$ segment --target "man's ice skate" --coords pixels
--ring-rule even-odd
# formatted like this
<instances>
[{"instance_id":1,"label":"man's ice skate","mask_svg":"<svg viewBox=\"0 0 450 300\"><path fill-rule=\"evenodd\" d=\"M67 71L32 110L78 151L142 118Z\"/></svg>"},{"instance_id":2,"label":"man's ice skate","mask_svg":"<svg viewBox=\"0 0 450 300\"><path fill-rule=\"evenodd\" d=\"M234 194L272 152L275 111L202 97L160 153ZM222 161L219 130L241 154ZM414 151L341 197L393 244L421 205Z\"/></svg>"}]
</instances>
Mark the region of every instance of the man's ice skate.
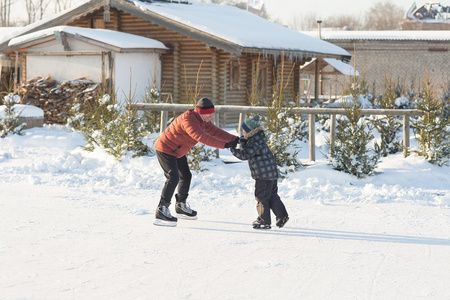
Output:
<instances>
[{"instance_id":1,"label":"man's ice skate","mask_svg":"<svg viewBox=\"0 0 450 300\"><path fill-rule=\"evenodd\" d=\"M159 206L155 213L155 220L153 224L158 226L162 226L175 227L177 224L177 218L172 216L169 210L170 209L163 205Z\"/></svg>"},{"instance_id":2,"label":"man's ice skate","mask_svg":"<svg viewBox=\"0 0 450 300\"><path fill-rule=\"evenodd\" d=\"M276 226L279 226L277 227L281 228L288 222L289 218L290 217L285 216L287 217L279 218L277 218L276 221Z\"/></svg>"},{"instance_id":3,"label":"man's ice skate","mask_svg":"<svg viewBox=\"0 0 450 300\"><path fill-rule=\"evenodd\" d=\"M271 225L270 224L266 224L266 223L258 219L256 220L252 223L253 228L256 229L271 229Z\"/></svg>"},{"instance_id":4,"label":"man's ice skate","mask_svg":"<svg viewBox=\"0 0 450 300\"><path fill-rule=\"evenodd\" d=\"M196 220L197 218L197 213L194 209L193 211L188 204L184 202L177 202L175 208L177 215L177 217L181 219L185 219Z\"/></svg>"}]
</instances>

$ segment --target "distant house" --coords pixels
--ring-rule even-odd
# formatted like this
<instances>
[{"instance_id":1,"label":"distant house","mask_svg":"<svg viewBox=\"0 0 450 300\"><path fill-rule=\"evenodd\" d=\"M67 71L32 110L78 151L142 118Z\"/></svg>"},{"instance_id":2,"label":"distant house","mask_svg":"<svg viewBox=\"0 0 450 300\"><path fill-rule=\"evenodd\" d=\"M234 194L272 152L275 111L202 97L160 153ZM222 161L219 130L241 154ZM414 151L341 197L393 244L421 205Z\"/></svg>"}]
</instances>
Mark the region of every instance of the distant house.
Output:
<instances>
[{"instance_id":1,"label":"distant house","mask_svg":"<svg viewBox=\"0 0 450 300\"><path fill-rule=\"evenodd\" d=\"M188 98L187 94L198 91L198 97L210 97L216 104L247 105L248 94L257 89L262 96L262 103L270 99L273 86L281 77L286 85L287 98L293 100L299 97L300 65L315 58L331 58L349 61L350 55L346 50L325 41L305 35L259 17L236 7L187 1L113 0L91 0L83 3L50 19L32 24L24 28L20 35L62 25L88 28L113 30L141 36L162 42L170 51L161 55L161 81L162 91L171 95L174 102L183 102ZM14 57L26 55L27 49L15 50L9 44L9 39L5 40L0 39L0 51ZM221 123L237 122L237 115L221 115ZM18 60L21 68L20 79L24 80L26 66L24 60Z\"/></svg>"},{"instance_id":2,"label":"distant house","mask_svg":"<svg viewBox=\"0 0 450 300\"><path fill-rule=\"evenodd\" d=\"M418 8L415 2L413 4L407 12L404 20L402 24L402 30L450 30L450 6L445 6L438 2L428 1Z\"/></svg>"},{"instance_id":3,"label":"distant house","mask_svg":"<svg viewBox=\"0 0 450 300\"><path fill-rule=\"evenodd\" d=\"M390 75L394 84L400 86L405 94L412 89L416 92L422 85L428 73L437 94L441 93L448 88L450 77L448 66L450 59L450 31L424 31L330 31L321 31L322 38L327 41L345 49L353 56L349 64L354 65L366 82L370 92L377 96L383 93L385 89L385 79ZM318 32L302 32L314 37L318 36Z\"/></svg>"}]
</instances>

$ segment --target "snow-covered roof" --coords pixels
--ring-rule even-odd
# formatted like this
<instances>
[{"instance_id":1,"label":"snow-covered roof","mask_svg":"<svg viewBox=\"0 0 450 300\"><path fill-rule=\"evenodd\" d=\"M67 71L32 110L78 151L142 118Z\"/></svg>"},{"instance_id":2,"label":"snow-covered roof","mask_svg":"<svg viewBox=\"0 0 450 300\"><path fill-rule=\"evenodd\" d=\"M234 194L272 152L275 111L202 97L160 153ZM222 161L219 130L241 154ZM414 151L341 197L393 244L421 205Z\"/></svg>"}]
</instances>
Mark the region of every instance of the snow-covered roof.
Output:
<instances>
[{"instance_id":1,"label":"snow-covered roof","mask_svg":"<svg viewBox=\"0 0 450 300\"><path fill-rule=\"evenodd\" d=\"M321 30L321 38L327 40L404 40L427 41L450 41L450 31L446 30L411 30L389 31L357 31L335 30ZM303 34L318 38L318 31L302 31Z\"/></svg>"},{"instance_id":2,"label":"snow-covered roof","mask_svg":"<svg viewBox=\"0 0 450 300\"><path fill-rule=\"evenodd\" d=\"M14 37L14 36L22 31L24 27L0 27L0 42L8 38Z\"/></svg>"},{"instance_id":3,"label":"snow-covered roof","mask_svg":"<svg viewBox=\"0 0 450 300\"><path fill-rule=\"evenodd\" d=\"M251 13L233 6L197 2L193 0L187 1L161 2L149 2L134 0L110 0L110 8L115 8L204 43L236 55L247 52L254 53L280 54L284 52L285 56L316 57L330 57L342 59L350 59L350 54L342 48L322 40L303 34L267 20ZM50 26L63 25L74 21L87 13L103 8L105 1L101 0L82 1L79 5L44 21L40 21L25 27L21 34L33 32ZM0 50L5 50L5 41L0 39Z\"/></svg>"},{"instance_id":4,"label":"snow-covered roof","mask_svg":"<svg viewBox=\"0 0 450 300\"><path fill-rule=\"evenodd\" d=\"M337 46L321 40L305 35L281 25L269 21L249 12L233 6L225 5L221 5L191 1L193 4L186 4L155 2L150 3L139 1L131 1L137 6L144 11L149 11L183 24L202 32L233 43L249 50L254 49L283 50L288 51L343 55L349 55L347 51Z\"/></svg>"},{"instance_id":5,"label":"snow-covered roof","mask_svg":"<svg viewBox=\"0 0 450 300\"><path fill-rule=\"evenodd\" d=\"M353 67L347 63L340 60L335 59L331 58L326 58L324 59L319 59L319 68L323 69L324 68L328 65L332 67L335 71L332 72L335 74L339 74L351 76L359 76L359 72ZM308 62L301 66L301 68L303 72L310 73L314 72L316 60L312 60Z\"/></svg>"},{"instance_id":6,"label":"snow-covered roof","mask_svg":"<svg viewBox=\"0 0 450 300\"><path fill-rule=\"evenodd\" d=\"M10 40L8 45L13 49L27 43L31 43L36 40L43 38L52 36L56 33L64 32L76 38L81 37L96 41L105 44L114 46L123 49L168 49L164 44L153 39L117 31L102 29L95 29L78 27L68 26L56 26L17 37Z\"/></svg>"},{"instance_id":7,"label":"snow-covered roof","mask_svg":"<svg viewBox=\"0 0 450 300\"><path fill-rule=\"evenodd\" d=\"M344 75L353 76L359 76L359 72L356 70L350 65L349 64L336 59L327 58L323 59L331 66Z\"/></svg>"}]
</instances>

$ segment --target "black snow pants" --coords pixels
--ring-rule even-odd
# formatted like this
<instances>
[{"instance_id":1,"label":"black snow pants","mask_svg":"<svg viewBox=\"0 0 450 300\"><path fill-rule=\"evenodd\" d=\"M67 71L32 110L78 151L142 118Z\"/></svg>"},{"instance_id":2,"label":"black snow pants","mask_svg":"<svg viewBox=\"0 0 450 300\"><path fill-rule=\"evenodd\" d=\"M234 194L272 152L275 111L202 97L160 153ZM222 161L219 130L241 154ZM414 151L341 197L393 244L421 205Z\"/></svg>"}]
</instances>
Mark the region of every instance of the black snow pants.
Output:
<instances>
[{"instance_id":1,"label":"black snow pants","mask_svg":"<svg viewBox=\"0 0 450 300\"><path fill-rule=\"evenodd\" d=\"M161 167L163 169L166 181L162 190L160 199L159 206L163 205L169 207L171 203L171 199L178 185L178 191L175 196L177 202L185 202L189 192L192 175L189 168L186 156L179 158L156 150L157 157Z\"/></svg>"},{"instance_id":2,"label":"black snow pants","mask_svg":"<svg viewBox=\"0 0 450 300\"><path fill-rule=\"evenodd\" d=\"M257 179L255 183L255 197L257 201L257 205L258 219L263 222L270 225L271 223L271 210L277 218L287 217L288 215L287 211L284 204L279 197L278 192L277 180L259 180Z\"/></svg>"}]
</instances>

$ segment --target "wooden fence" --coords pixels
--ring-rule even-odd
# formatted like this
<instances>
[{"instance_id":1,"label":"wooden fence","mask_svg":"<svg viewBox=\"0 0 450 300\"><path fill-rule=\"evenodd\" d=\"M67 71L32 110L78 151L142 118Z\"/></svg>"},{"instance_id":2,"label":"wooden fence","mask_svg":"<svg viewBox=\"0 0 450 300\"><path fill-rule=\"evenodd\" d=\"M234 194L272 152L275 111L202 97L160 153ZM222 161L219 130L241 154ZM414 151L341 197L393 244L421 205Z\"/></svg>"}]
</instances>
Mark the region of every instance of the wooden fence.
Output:
<instances>
[{"instance_id":1,"label":"wooden fence","mask_svg":"<svg viewBox=\"0 0 450 300\"><path fill-rule=\"evenodd\" d=\"M297 107L290 110L293 114L309 114L309 157L310 161L315 161L315 125L316 115L330 115L331 119L330 130L330 154L334 149L335 144L336 122L336 115L345 115L345 108L311 108ZM398 116L403 116L403 138L404 154L405 156L410 145L410 124L409 117L422 115L421 111L406 109L361 109L361 115L375 115ZM151 104L138 103L134 106L138 110L161 111L161 132L166 129L168 118L168 112L182 112L194 107L193 105L183 104ZM267 115L267 107L220 105L216 105L215 108L216 113L235 113L239 113L239 133L241 133L241 124L246 118L247 113ZM218 115L215 114L213 122L217 125Z\"/></svg>"}]
</instances>

